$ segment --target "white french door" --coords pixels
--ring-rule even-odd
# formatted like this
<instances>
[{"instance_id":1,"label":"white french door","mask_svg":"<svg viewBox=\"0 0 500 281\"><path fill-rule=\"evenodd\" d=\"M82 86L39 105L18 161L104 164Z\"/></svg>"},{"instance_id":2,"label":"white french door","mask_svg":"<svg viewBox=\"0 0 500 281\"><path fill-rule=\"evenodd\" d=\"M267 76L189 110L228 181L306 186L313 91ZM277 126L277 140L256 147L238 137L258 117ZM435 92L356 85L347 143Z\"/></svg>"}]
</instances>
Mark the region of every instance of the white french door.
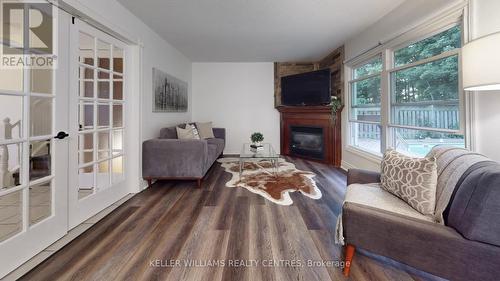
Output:
<instances>
[{"instance_id":1,"label":"white french door","mask_svg":"<svg viewBox=\"0 0 500 281\"><path fill-rule=\"evenodd\" d=\"M0 69L0 278L5 275L66 234L68 227L67 196L68 170L68 138L54 138L59 131L68 132L68 85L65 76L68 70L67 62L69 55L67 47L69 24L69 17L62 14L53 18L54 34L53 42L54 50L53 54L57 55L58 68L32 69L25 66L14 69ZM16 49L22 54L26 54L31 45L31 37L19 36L16 48L16 42L2 38L3 56L8 48ZM26 27L28 22L35 13L28 13L30 6L25 6L18 9L25 12L11 14L11 23ZM54 14L59 12L54 8ZM25 29L24 34L30 31ZM24 33L20 29L19 34Z\"/></svg>"},{"instance_id":2,"label":"white french door","mask_svg":"<svg viewBox=\"0 0 500 281\"><path fill-rule=\"evenodd\" d=\"M13 270L62 237L71 229L128 194L125 178L125 156L124 149L126 98L127 81L125 72L126 44L72 17L64 12L44 3L43 13L53 8L46 18L53 22L52 39L53 53L57 61L57 67L37 69L28 67L0 68L0 279ZM32 55L32 44L38 44L29 27L31 21L38 22L37 11L32 11L34 6L20 4L12 7L17 10L11 14L8 23L13 31L9 38L0 37L2 56L9 52L19 55Z\"/></svg>"},{"instance_id":3,"label":"white french door","mask_svg":"<svg viewBox=\"0 0 500 281\"><path fill-rule=\"evenodd\" d=\"M124 141L125 120L124 116L126 101L125 89L126 83L124 68L124 61L126 45L115 38L81 21L75 19L71 26L70 49L70 134L75 137L70 141L69 170L69 227L72 228L110 205L125 196L128 192L124 183Z\"/></svg>"}]
</instances>

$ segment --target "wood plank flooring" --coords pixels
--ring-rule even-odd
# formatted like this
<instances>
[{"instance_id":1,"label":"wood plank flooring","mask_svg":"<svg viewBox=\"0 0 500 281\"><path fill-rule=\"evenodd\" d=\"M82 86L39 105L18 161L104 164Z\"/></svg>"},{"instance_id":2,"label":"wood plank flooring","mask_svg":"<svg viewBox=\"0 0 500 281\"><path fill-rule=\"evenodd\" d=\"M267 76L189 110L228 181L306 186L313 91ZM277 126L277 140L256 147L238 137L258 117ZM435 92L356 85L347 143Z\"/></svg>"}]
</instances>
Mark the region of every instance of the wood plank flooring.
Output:
<instances>
[{"instance_id":1,"label":"wood plank flooring","mask_svg":"<svg viewBox=\"0 0 500 281\"><path fill-rule=\"evenodd\" d=\"M322 280L349 280L342 276L340 267L324 266L321 262L342 260L341 248L334 243L334 229L345 191L346 177L343 171L320 164L292 158L285 158L301 169L317 173L316 180L323 194L322 199L314 200L295 193L291 194L294 204L290 206L276 205L242 188L229 188L224 185L231 178L216 162L209 172L201 189L196 188L196 182L184 181L170 181L160 182L132 198L76 239L24 276L22 280L220 280L226 281L255 280ZM361 250L357 252L351 270L351 280L437 280L441 279L390 260Z\"/></svg>"}]
</instances>

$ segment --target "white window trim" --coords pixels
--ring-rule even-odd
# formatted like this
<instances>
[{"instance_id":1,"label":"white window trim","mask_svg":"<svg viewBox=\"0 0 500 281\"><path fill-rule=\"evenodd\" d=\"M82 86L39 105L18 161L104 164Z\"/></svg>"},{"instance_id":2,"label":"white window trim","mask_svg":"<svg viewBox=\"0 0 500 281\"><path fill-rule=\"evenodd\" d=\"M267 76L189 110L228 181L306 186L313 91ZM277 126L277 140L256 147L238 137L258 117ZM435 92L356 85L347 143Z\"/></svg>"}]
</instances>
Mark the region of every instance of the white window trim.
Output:
<instances>
[{"instance_id":1,"label":"white window trim","mask_svg":"<svg viewBox=\"0 0 500 281\"><path fill-rule=\"evenodd\" d=\"M472 124L472 105L474 101L473 97L466 96L462 87L461 56L461 49L452 50L414 63L396 67L393 66L393 55L395 51L406 46L442 32L458 24L461 26L462 40L462 46L469 41L469 34L468 5L463 5L450 11L446 11L441 14L427 23L416 27L396 37L378 45L374 48L346 62L344 67L345 83L345 88L349 90L345 93L346 114L347 114L345 130L344 148L345 150L373 161L380 162L382 154L391 144L391 137L392 128L402 127L410 129L414 129L447 133L454 133L463 135L466 148L473 149L471 133L473 131ZM459 130L438 129L434 128L416 127L402 126L390 123L391 106L390 79L391 73L399 70L408 68L434 61L456 55L458 56L459 66L459 110L460 126ZM381 75L381 122L366 122L353 120L351 116L352 89L351 85L354 82L377 76ZM380 154L355 146L351 144L351 123L363 123L380 124L381 128L381 152ZM353 79L353 70L358 67L372 60L378 56L382 57L383 68L381 73L374 74L359 78Z\"/></svg>"}]
</instances>

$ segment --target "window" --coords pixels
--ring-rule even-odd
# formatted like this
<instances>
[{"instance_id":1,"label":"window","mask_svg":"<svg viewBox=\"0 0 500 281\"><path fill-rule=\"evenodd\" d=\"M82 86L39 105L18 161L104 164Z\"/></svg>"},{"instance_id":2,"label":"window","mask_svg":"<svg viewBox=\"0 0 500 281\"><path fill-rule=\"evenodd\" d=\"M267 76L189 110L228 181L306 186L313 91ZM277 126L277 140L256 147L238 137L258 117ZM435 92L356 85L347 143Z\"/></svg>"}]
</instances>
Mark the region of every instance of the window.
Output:
<instances>
[{"instance_id":1,"label":"window","mask_svg":"<svg viewBox=\"0 0 500 281\"><path fill-rule=\"evenodd\" d=\"M388 46L377 56L351 68L349 120L350 132L349 145L379 155L386 147L392 147L402 152L416 156L425 156L433 146L442 144L465 147L463 118L459 73L460 48L462 44L462 31L460 25L456 24L442 31L431 34L422 40L401 45L393 49ZM388 85L387 89L381 88L381 85ZM382 106L387 100L387 108ZM393 63L382 63L386 60ZM389 116L384 116L386 111Z\"/></svg>"},{"instance_id":2,"label":"window","mask_svg":"<svg viewBox=\"0 0 500 281\"><path fill-rule=\"evenodd\" d=\"M350 113L349 119L350 127L351 145L375 153L381 153L381 131L380 127L381 117L381 75L383 67L381 56L377 56L353 69L353 75L354 79L350 81L351 96Z\"/></svg>"}]
</instances>

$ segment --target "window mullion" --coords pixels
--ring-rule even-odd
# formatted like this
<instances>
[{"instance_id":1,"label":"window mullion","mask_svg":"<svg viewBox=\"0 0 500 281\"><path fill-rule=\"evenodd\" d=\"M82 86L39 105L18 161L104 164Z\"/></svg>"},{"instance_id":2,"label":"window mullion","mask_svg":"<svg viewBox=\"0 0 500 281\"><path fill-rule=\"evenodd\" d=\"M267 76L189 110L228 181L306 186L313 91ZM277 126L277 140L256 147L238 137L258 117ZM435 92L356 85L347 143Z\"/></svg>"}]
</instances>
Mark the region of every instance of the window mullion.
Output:
<instances>
[{"instance_id":1,"label":"window mullion","mask_svg":"<svg viewBox=\"0 0 500 281\"><path fill-rule=\"evenodd\" d=\"M411 68L436 61L446 58L458 55L460 53L459 49L456 49L442 53L438 55L427 58L408 64L402 65L397 67L393 67L391 66L390 72L395 72Z\"/></svg>"},{"instance_id":2,"label":"window mullion","mask_svg":"<svg viewBox=\"0 0 500 281\"><path fill-rule=\"evenodd\" d=\"M360 81L362 81L367 80L371 78L377 77L381 75L381 72L378 72L376 73L364 76L354 79L353 79L348 82L352 84Z\"/></svg>"},{"instance_id":3,"label":"window mullion","mask_svg":"<svg viewBox=\"0 0 500 281\"><path fill-rule=\"evenodd\" d=\"M452 134L460 134L460 131L458 130L447 129L439 128L425 127L413 126L403 125L393 124L389 124L388 127L390 128L394 128L407 129L419 131L425 131L441 133Z\"/></svg>"},{"instance_id":4,"label":"window mullion","mask_svg":"<svg viewBox=\"0 0 500 281\"><path fill-rule=\"evenodd\" d=\"M349 119L349 122L354 123L365 124L376 125L380 126L381 124L380 122L370 121L357 120L353 119Z\"/></svg>"},{"instance_id":5,"label":"window mullion","mask_svg":"<svg viewBox=\"0 0 500 281\"><path fill-rule=\"evenodd\" d=\"M392 66L392 52L387 49L382 53L383 71L381 75L381 106L380 110L381 114L381 152L384 153L387 148L391 145L389 141L390 133L387 124L388 126L390 115L390 72L388 71Z\"/></svg>"}]
</instances>

